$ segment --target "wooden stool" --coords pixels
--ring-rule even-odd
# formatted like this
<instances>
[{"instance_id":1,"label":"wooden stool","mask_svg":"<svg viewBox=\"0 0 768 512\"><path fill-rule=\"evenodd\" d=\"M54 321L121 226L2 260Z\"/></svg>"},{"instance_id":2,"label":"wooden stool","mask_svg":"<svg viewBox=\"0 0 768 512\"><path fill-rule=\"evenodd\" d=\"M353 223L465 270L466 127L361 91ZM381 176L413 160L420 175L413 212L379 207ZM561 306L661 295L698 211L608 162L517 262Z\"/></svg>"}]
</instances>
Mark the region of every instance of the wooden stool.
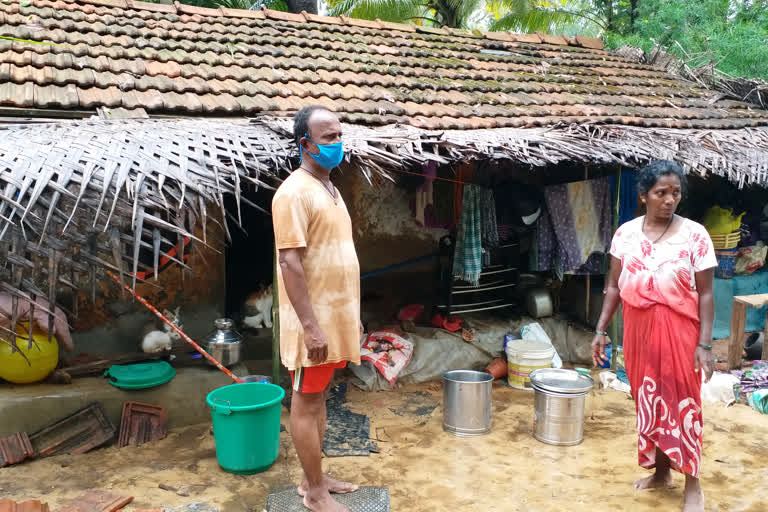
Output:
<instances>
[{"instance_id":1,"label":"wooden stool","mask_svg":"<svg viewBox=\"0 0 768 512\"><path fill-rule=\"evenodd\" d=\"M741 363L742 355L744 348L747 307L760 308L768 304L768 294L756 294L758 295L735 296L733 302L729 341L728 362L728 370L739 368ZM768 359L768 318L766 321L764 340L761 359L765 360Z\"/></svg>"}]
</instances>

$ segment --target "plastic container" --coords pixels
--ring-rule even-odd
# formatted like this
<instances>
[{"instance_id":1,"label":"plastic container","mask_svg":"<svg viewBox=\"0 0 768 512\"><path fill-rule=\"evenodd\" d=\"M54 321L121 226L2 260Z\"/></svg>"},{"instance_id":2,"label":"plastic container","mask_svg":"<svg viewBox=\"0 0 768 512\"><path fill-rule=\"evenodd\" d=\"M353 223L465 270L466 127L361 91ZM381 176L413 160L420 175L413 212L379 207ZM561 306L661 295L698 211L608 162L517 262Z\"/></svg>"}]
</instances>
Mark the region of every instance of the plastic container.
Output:
<instances>
[{"instance_id":1,"label":"plastic container","mask_svg":"<svg viewBox=\"0 0 768 512\"><path fill-rule=\"evenodd\" d=\"M508 371L507 363L502 357L498 357L491 361L484 371L492 375L496 379L500 379L506 376Z\"/></svg>"},{"instance_id":2,"label":"plastic container","mask_svg":"<svg viewBox=\"0 0 768 512\"><path fill-rule=\"evenodd\" d=\"M555 353L554 347L548 343L535 340L515 340L507 344L506 351L508 363L508 382L511 387L519 389L532 390L529 374L538 369L551 368L552 363L552 359Z\"/></svg>"},{"instance_id":3,"label":"plastic container","mask_svg":"<svg viewBox=\"0 0 768 512\"><path fill-rule=\"evenodd\" d=\"M18 322L16 330L17 335L16 344L23 353L15 352L9 344L0 342L0 378L15 384L24 384L38 382L46 378L56 367L58 363L59 347L56 337L51 336L50 342L47 334L42 333L36 329L32 335L34 342L30 348L29 344L28 335L29 324ZM3 337L9 337L6 332Z\"/></svg>"},{"instance_id":4,"label":"plastic container","mask_svg":"<svg viewBox=\"0 0 768 512\"><path fill-rule=\"evenodd\" d=\"M176 373L175 369L166 361L152 361L148 362L122 365L114 365L104 372L104 376L108 378L108 381L111 385L119 388L131 390L152 388L167 383L175 377Z\"/></svg>"},{"instance_id":5,"label":"plastic container","mask_svg":"<svg viewBox=\"0 0 768 512\"><path fill-rule=\"evenodd\" d=\"M734 275L734 270L736 258L738 253L738 249L729 249L725 250L715 250L718 266L715 270L715 277L722 279L731 279Z\"/></svg>"},{"instance_id":6,"label":"plastic container","mask_svg":"<svg viewBox=\"0 0 768 512\"><path fill-rule=\"evenodd\" d=\"M611 367L612 353L612 349L613 347L611 342L609 341L604 348L604 352L606 356L607 360L601 362L599 368L603 368L606 369Z\"/></svg>"},{"instance_id":7,"label":"plastic container","mask_svg":"<svg viewBox=\"0 0 768 512\"><path fill-rule=\"evenodd\" d=\"M217 458L220 467L225 471L236 474L254 474L268 470L278 457L280 432L281 402L286 393L280 386L268 383L241 383L221 387L208 394L206 401L211 410Z\"/></svg>"}]
</instances>

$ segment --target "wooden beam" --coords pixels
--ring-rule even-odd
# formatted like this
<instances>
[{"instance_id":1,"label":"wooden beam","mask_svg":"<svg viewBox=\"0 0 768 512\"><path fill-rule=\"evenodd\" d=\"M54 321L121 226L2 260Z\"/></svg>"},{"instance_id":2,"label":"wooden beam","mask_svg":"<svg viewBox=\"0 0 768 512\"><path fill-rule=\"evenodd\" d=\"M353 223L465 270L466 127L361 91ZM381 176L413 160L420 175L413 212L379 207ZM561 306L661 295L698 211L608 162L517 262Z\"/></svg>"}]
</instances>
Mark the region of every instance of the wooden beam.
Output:
<instances>
[{"instance_id":1,"label":"wooden beam","mask_svg":"<svg viewBox=\"0 0 768 512\"><path fill-rule=\"evenodd\" d=\"M280 386L280 366L281 362L280 351L280 329L279 306L278 279L278 265L277 250L275 248L273 260L273 301L272 316L273 322L272 345L272 374L273 384Z\"/></svg>"},{"instance_id":2,"label":"wooden beam","mask_svg":"<svg viewBox=\"0 0 768 512\"><path fill-rule=\"evenodd\" d=\"M729 342L728 361L728 370L739 368L741 364L745 334L747 305L740 301L734 300L732 311Z\"/></svg>"},{"instance_id":3,"label":"wooden beam","mask_svg":"<svg viewBox=\"0 0 768 512\"><path fill-rule=\"evenodd\" d=\"M755 294L757 295L735 296L733 301L753 308L761 308L768 305L768 294Z\"/></svg>"},{"instance_id":4,"label":"wooden beam","mask_svg":"<svg viewBox=\"0 0 768 512\"><path fill-rule=\"evenodd\" d=\"M761 360L765 361L768 360L768 318L766 318L766 322L765 326L763 344L761 359Z\"/></svg>"}]
</instances>

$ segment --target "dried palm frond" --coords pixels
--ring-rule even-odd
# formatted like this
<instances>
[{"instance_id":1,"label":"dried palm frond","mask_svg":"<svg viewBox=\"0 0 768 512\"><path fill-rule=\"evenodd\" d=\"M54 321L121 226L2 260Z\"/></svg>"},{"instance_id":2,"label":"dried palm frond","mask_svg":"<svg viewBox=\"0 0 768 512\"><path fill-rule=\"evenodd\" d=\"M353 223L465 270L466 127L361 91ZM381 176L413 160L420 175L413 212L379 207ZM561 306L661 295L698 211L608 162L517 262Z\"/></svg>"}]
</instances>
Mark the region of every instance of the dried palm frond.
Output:
<instances>
[{"instance_id":1,"label":"dried palm frond","mask_svg":"<svg viewBox=\"0 0 768 512\"><path fill-rule=\"evenodd\" d=\"M55 304L60 287L88 289L93 300L101 268L110 270L135 287L137 270L157 271L164 244L177 244L181 251L172 260L184 267L182 239L191 238L207 245L206 223L219 223L228 236L230 221L239 226L242 207L257 207L240 194L245 186L273 188L280 170L289 170L297 154L291 135L293 121L283 118L264 118L256 122L192 119L85 121L4 127L0 136L0 292L12 295L14 304L9 314L10 332L0 331L0 340L16 346L17 301L42 297ZM750 184L768 186L768 129L702 130L633 127L620 125L566 124L545 128L430 131L400 124L375 128L343 125L347 159L355 163L370 183L391 178L390 169L421 167L427 160L443 164L482 159L508 160L535 168L566 162L636 166L653 159L675 159L691 173L723 175L740 186ZM145 265L138 259L141 248L152 250L152 265ZM226 212L224 197L235 197L235 212Z\"/></svg>"},{"instance_id":2,"label":"dried palm frond","mask_svg":"<svg viewBox=\"0 0 768 512\"><path fill-rule=\"evenodd\" d=\"M239 224L241 204L258 207L240 196L245 186L274 188L264 180L274 181L280 169L290 169L291 142L264 127L246 123L184 120L132 120L128 121L95 121L15 126L6 126L0 137L0 281L2 292L12 296L13 305L9 320L10 332L0 332L0 339L16 348L17 301L43 297L54 305L62 287L89 286L93 296L99 269L110 269L135 287L137 270L148 270L138 261L141 248L152 250L156 279L159 257L168 255L161 251L162 242L173 244L188 237L197 240L196 229L200 224L206 245L206 222L227 223L223 197L230 194L236 198L237 212L233 217ZM212 204L219 208L221 221L212 218L206 208ZM185 267L183 252L171 260ZM176 240L164 239L162 233L171 232ZM53 314L49 314L49 332L53 332Z\"/></svg>"}]
</instances>

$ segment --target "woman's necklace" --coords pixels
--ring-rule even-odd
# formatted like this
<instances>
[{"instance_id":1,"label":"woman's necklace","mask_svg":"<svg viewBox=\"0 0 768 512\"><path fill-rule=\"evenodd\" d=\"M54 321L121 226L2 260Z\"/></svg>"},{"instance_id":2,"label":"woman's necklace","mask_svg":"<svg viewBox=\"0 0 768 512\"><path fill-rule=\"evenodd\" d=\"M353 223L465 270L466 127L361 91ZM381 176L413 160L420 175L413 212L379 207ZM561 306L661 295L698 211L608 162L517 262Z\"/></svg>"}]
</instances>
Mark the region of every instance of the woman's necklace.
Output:
<instances>
[{"instance_id":1,"label":"woman's necklace","mask_svg":"<svg viewBox=\"0 0 768 512\"><path fill-rule=\"evenodd\" d=\"M327 182L317 176L310 170L300 165L300 168L309 174L323 185L323 186L331 195L334 200L336 200L336 191L334 185L328 180Z\"/></svg>"},{"instance_id":2,"label":"woman's necklace","mask_svg":"<svg viewBox=\"0 0 768 512\"><path fill-rule=\"evenodd\" d=\"M656 244L667 232L673 222L675 218L675 215L673 214L668 223L665 229L660 236L653 241L652 244ZM645 223L647 216L647 215L643 217L642 229L643 233L645 233L644 228L645 230Z\"/></svg>"}]
</instances>

